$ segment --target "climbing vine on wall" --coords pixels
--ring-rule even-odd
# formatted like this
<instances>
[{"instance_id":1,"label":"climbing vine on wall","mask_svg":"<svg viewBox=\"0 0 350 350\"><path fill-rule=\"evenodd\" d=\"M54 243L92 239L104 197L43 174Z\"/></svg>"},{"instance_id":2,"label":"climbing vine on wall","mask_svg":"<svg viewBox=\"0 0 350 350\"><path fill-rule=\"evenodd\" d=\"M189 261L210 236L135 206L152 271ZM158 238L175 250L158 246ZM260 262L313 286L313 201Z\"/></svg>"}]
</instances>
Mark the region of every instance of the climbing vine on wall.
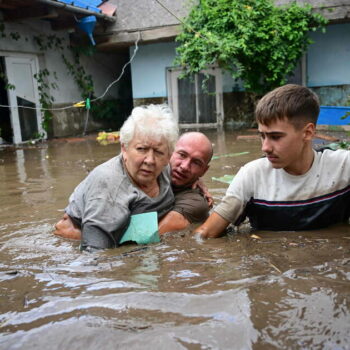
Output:
<instances>
[{"instance_id":1,"label":"climbing vine on wall","mask_svg":"<svg viewBox=\"0 0 350 350\"><path fill-rule=\"evenodd\" d=\"M14 85L10 83L9 82L7 78L7 77L4 72L0 71L0 80L2 80L3 81L5 90L13 90L15 89L15 85Z\"/></svg>"},{"instance_id":2,"label":"climbing vine on wall","mask_svg":"<svg viewBox=\"0 0 350 350\"><path fill-rule=\"evenodd\" d=\"M94 53L94 49L88 48L74 48L70 46L67 46L72 55L73 59L71 61L64 52L64 38L59 37L53 34L49 35L41 34L32 38L41 51L56 50L61 53L61 57L68 71L73 78L77 85L80 90L82 98L85 99L89 96L93 96L94 90L93 81L91 75L87 74L85 69L81 63L81 56L82 54L90 56Z\"/></svg>"},{"instance_id":3,"label":"climbing vine on wall","mask_svg":"<svg viewBox=\"0 0 350 350\"><path fill-rule=\"evenodd\" d=\"M49 131L50 121L53 116L52 112L48 109L52 108L52 104L55 100L53 96L49 94L50 89L58 89L58 86L56 82L48 83L48 78L51 73L46 69L40 71L34 74L34 77L37 81L38 85L39 97L39 101L43 110L42 126L45 131ZM53 76L57 81L57 76L56 72L53 72Z\"/></svg>"},{"instance_id":4,"label":"climbing vine on wall","mask_svg":"<svg viewBox=\"0 0 350 350\"><path fill-rule=\"evenodd\" d=\"M177 50L177 57L175 63L184 67L186 74L193 74L205 69L208 65L217 64L222 68L230 72L233 77L242 79L246 90L261 94L285 83L287 76L292 73L301 57L311 42L308 33L326 25L326 19L319 14L313 13L310 5L301 6L294 2L288 6L276 7L271 0L201 0L192 10L186 19L181 33L176 39L180 44Z\"/></svg>"},{"instance_id":5,"label":"climbing vine on wall","mask_svg":"<svg viewBox=\"0 0 350 350\"><path fill-rule=\"evenodd\" d=\"M81 92L81 95L84 100L93 96L94 92L94 86L92 77L89 73L88 75L81 63L80 53L72 50L73 56L73 61L69 61L69 59L62 53L61 56L67 68L67 69L74 79Z\"/></svg>"},{"instance_id":6,"label":"climbing vine on wall","mask_svg":"<svg viewBox=\"0 0 350 350\"><path fill-rule=\"evenodd\" d=\"M59 37L55 35L49 35L39 34L41 35L37 35L33 36L33 40L36 45L38 46L41 51L56 50L64 50L64 38Z\"/></svg>"},{"instance_id":7,"label":"climbing vine on wall","mask_svg":"<svg viewBox=\"0 0 350 350\"><path fill-rule=\"evenodd\" d=\"M78 87L81 93L82 98L85 99L94 95L94 86L92 76L86 73L85 67L81 64L81 56L84 55L90 56L95 53L95 49L90 46L83 48L74 48L70 46L65 46L66 39L54 34L39 34L31 37L35 46L42 52L46 52L50 50L54 50L59 52L68 72L72 76ZM43 109L43 119L42 126L47 132L53 115L51 111L47 110L53 106L54 99L50 91L58 89L58 78L56 72L51 72L46 69L44 69L33 75L37 81L39 93L39 100L40 104ZM0 38L9 38L16 41L21 40L21 35L16 31L6 31L5 24L4 22L0 21ZM0 72L0 78L4 81L6 89L15 89L15 86L8 81L5 72ZM69 55L65 54L65 49L71 52L72 59L68 57ZM29 37L25 37L24 40L29 41ZM49 81L54 81L50 83Z\"/></svg>"}]
</instances>

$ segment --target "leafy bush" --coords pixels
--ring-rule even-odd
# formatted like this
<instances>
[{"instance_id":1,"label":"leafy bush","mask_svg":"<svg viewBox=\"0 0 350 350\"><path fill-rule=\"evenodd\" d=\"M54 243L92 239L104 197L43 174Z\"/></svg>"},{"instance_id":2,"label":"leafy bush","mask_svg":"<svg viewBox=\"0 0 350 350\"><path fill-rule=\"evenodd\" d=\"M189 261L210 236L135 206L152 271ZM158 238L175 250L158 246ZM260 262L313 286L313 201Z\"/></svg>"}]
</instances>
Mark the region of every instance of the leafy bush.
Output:
<instances>
[{"instance_id":1,"label":"leafy bush","mask_svg":"<svg viewBox=\"0 0 350 350\"><path fill-rule=\"evenodd\" d=\"M175 63L181 65L185 70L185 75L197 73L209 65L217 64L222 68L230 72L234 78L241 78L246 90L262 94L286 82L286 77L292 73L303 53L311 42L308 34L310 30L314 30L325 25L326 21L321 15L313 13L310 5L300 6L295 2L287 7L276 7L271 0L201 0L198 5L194 6L184 22L182 33L176 39L180 44L177 50L177 56Z\"/></svg>"},{"instance_id":2,"label":"leafy bush","mask_svg":"<svg viewBox=\"0 0 350 350\"><path fill-rule=\"evenodd\" d=\"M106 100L99 100L91 104L91 111L93 115L96 119L103 120L112 120L117 118L117 117L120 113L120 104L118 100L113 99L110 99Z\"/></svg>"}]
</instances>

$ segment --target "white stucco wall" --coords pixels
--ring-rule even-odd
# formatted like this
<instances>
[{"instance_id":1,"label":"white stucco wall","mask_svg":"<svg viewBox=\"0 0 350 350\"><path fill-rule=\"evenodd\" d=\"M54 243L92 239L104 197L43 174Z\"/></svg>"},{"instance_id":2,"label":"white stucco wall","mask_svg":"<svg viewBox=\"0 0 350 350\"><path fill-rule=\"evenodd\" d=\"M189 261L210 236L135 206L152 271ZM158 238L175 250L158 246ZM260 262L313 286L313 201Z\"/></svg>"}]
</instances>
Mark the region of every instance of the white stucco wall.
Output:
<instances>
[{"instance_id":1,"label":"white stucco wall","mask_svg":"<svg viewBox=\"0 0 350 350\"><path fill-rule=\"evenodd\" d=\"M6 38L1 38L0 43L0 56L9 56L34 55L38 57L39 65L39 70L46 69L51 73L48 79L49 84L54 83L58 85L58 89L50 89L50 93L55 99L54 104L69 103L74 103L81 100L81 93L63 61L61 56L62 52L68 58L70 62L73 62L71 51L67 47L69 43L68 32L62 32L52 31L49 22L39 21L34 21L18 23L6 23ZM88 57L81 56L81 61L85 67L86 73L91 74L93 78L96 96L100 96L111 82L117 78L125 61L124 55L98 53ZM50 35L55 35L63 40L64 51L59 51L54 49L43 51L35 44L33 37L41 34ZM118 84L115 84L108 92L106 96L111 96L118 97ZM17 41L12 39L9 34L17 32L21 38ZM54 78L53 71L57 76L57 80Z\"/></svg>"},{"instance_id":2,"label":"white stucco wall","mask_svg":"<svg viewBox=\"0 0 350 350\"><path fill-rule=\"evenodd\" d=\"M310 34L314 42L309 48L307 58L307 85L311 87L322 86L332 86L337 85L350 84L350 23L343 24L328 25L325 34L320 31Z\"/></svg>"},{"instance_id":3,"label":"white stucco wall","mask_svg":"<svg viewBox=\"0 0 350 350\"><path fill-rule=\"evenodd\" d=\"M60 87L57 90L51 89L50 93L54 98L56 103L61 103L73 101L79 99L79 93L71 76L66 73L67 70L61 58L61 54L56 51L52 50L41 52L39 47L34 42L33 37L41 35L42 34L49 35L53 34L64 39L64 46L67 46L68 41L68 37L66 33L54 32L51 29L49 23L42 21L33 21L25 23L6 23L6 38L1 39L0 46L0 56L11 56L15 57L28 54L37 56L39 60L39 69L41 70L46 68L51 74L48 78L48 83L55 83ZM10 37L10 33L17 33L21 36L17 42ZM70 56L68 50L63 51L69 58ZM54 79L53 72L56 72L58 80Z\"/></svg>"}]
</instances>

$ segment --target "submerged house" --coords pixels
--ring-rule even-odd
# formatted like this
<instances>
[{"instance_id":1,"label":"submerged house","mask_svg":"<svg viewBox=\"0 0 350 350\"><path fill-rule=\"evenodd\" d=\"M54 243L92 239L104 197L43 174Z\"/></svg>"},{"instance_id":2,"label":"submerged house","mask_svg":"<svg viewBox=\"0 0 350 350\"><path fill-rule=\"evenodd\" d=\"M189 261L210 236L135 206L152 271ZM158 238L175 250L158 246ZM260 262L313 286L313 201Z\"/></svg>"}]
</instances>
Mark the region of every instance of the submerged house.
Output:
<instances>
[{"instance_id":1,"label":"submerged house","mask_svg":"<svg viewBox=\"0 0 350 350\"><path fill-rule=\"evenodd\" d=\"M129 107L119 113L122 120L132 107L130 80L127 73L118 83L111 86L106 92L106 87L116 78L129 57L128 52L122 51L107 54L98 52L94 43L93 31L101 27L106 31L116 20L115 13L116 7L107 1L91 0L2 0L0 4L0 135L2 142L19 143L32 139L50 136L63 136L80 134L84 131L95 130L104 126L103 122L92 115L88 109L73 107L73 105L85 99L84 95L95 99L104 94L103 100L120 101L120 105ZM89 51L83 52L83 47L78 45L81 39ZM98 108L104 108L101 102Z\"/></svg>"},{"instance_id":2,"label":"submerged house","mask_svg":"<svg viewBox=\"0 0 350 350\"><path fill-rule=\"evenodd\" d=\"M225 75L216 67L211 67L206 71L210 76L208 87L210 94L203 93L202 84L205 75L199 74L193 79L179 79L181 72L180 67L174 67L174 62L177 44L174 39L181 32L181 19L188 14L193 1L181 0L177 1L169 0L112 0L117 7L117 20L113 28L113 32L104 42L99 44L100 49L117 50L127 46L131 58L137 49L136 55L130 63L133 103L137 105L151 103L160 103L167 102L173 110L181 125L188 126L198 125L205 126L216 126L224 123L224 108L222 91L225 85Z\"/></svg>"},{"instance_id":3,"label":"submerged house","mask_svg":"<svg viewBox=\"0 0 350 350\"><path fill-rule=\"evenodd\" d=\"M146 103L167 101L171 105L181 124L188 125L199 124L203 126L224 124L236 127L251 125L251 113L245 109L249 96L243 92L237 92L236 82L227 74L216 67L211 67L208 71L210 75L209 87L210 95L204 94L201 90L202 75L196 76L194 81L184 79L179 81L180 68L173 66L176 45L175 38L181 29L180 19L188 13L191 2L187 1L157 0L112 0L117 7L117 20L110 35L100 45L101 49L118 50L123 47L129 47L130 57L134 53L136 41L138 46L137 52L131 63L132 92L134 105ZM350 104L350 17L350 0L323 1L315 0L301 0L297 3L309 3L329 20L326 31L309 33L314 42L309 48L296 70L291 82L305 85L313 89L320 97L321 105L339 105ZM291 2L291 0L275 0L276 5L283 5Z\"/></svg>"},{"instance_id":4,"label":"submerged house","mask_svg":"<svg viewBox=\"0 0 350 350\"><path fill-rule=\"evenodd\" d=\"M250 96L243 91L237 91L237 83L218 67L207 67L209 95L202 90L203 74L197 74L194 79L179 79L182 70L174 65L177 44L174 39L181 31L181 20L189 11L192 1L184 0L23 0L1 0L0 6L0 105L9 107L0 107L0 136L9 142L19 143L39 135L65 136L105 127L106 123L97 118L113 105L117 105L112 117L119 122L110 126L115 128L124 120L134 105L168 102L182 126L206 126L230 125L234 127L251 126L253 112L245 109ZM322 2L317 0L299 1L308 3L330 20L325 33L315 32L310 34L314 41L297 68L292 81L312 88L317 92L323 105L343 105L348 103L350 91L350 0L338 0ZM105 102L112 101L93 113L85 108L71 108L90 92L93 84L92 105L97 104L94 99ZM83 31L78 23L91 16L96 18L92 29ZM36 109L41 103L52 108L50 118L44 110ZM80 49L88 46L88 52L83 53L68 47ZM277 5L287 4L291 0L276 0ZM48 120L49 128L42 129ZM16 108L22 105L29 108Z\"/></svg>"}]
</instances>

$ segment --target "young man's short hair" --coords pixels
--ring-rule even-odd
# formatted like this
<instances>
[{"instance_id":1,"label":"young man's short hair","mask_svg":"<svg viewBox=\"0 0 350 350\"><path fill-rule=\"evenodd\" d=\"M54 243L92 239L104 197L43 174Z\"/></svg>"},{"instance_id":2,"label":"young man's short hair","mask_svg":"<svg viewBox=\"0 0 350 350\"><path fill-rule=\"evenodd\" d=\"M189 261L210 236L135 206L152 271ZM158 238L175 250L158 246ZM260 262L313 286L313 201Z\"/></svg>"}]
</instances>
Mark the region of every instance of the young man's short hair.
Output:
<instances>
[{"instance_id":1,"label":"young man's short hair","mask_svg":"<svg viewBox=\"0 0 350 350\"><path fill-rule=\"evenodd\" d=\"M266 94L258 103L256 107L255 114L257 122L264 125L269 125L273 122L287 118L290 123L296 128L299 129L308 123L312 123L316 124L320 109L319 100L316 94L306 87L294 84L288 84L277 88Z\"/></svg>"}]
</instances>

